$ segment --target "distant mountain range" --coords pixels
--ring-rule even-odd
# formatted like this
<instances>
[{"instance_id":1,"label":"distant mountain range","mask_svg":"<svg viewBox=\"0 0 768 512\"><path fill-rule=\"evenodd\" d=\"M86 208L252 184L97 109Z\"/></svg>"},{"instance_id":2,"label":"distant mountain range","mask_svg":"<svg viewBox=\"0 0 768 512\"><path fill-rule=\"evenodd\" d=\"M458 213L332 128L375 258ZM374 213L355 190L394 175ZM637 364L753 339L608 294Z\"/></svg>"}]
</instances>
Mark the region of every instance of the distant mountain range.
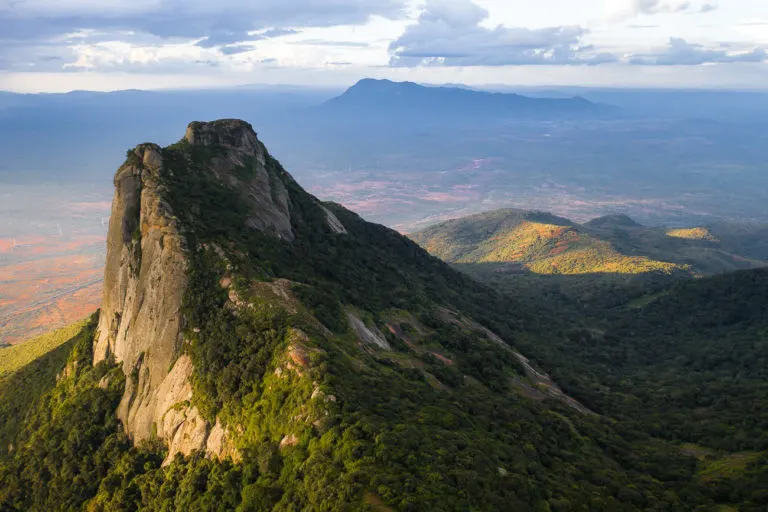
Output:
<instances>
[{"instance_id":1,"label":"distant mountain range","mask_svg":"<svg viewBox=\"0 0 768 512\"><path fill-rule=\"evenodd\" d=\"M326 102L323 108L339 113L358 115L373 115L385 117L398 116L429 116L433 118L470 117L531 119L562 118L585 118L608 117L619 113L618 109L606 105L594 103L581 97L561 98L535 98L512 93L495 93L456 87L429 87L410 82L395 82L388 80L362 79L342 94Z\"/></svg>"}]
</instances>

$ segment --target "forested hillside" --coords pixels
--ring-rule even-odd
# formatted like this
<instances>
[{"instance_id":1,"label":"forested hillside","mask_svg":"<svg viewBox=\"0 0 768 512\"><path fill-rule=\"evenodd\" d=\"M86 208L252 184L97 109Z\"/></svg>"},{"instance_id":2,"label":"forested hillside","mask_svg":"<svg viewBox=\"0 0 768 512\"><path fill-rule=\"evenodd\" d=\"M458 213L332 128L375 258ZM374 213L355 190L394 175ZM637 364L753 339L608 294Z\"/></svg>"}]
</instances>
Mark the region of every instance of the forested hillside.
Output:
<instances>
[{"instance_id":1,"label":"forested hillside","mask_svg":"<svg viewBox=\"0 0 768 512\"><path fill-rule=\"evenodd\" d=\"M552 317L537 303L503 295L454 270L397 232L365 221L339 205L321 202L303 190L265 149L246 122L191 123L183 140L164 149L148 143L131 150L115 177L116 190L109 230L105 295L100 314L62 347L8 375L9 383L43 360L49 368L35 381L38 391L22 398L0 452L0 510L378 510L542 510L707 510L719 504L738 505L743 510L764 510L767 497L762 414L744 414L762 400L756 390L737 402L722 393L743 389L761 377L764 332L764 273L743 273L728 296L716 282L704 291L683 286L647 303L635 328L635 312L615 312L610 330L590 317ZM711 332L740 341L755 367L737 373L714 337L702 360L682 349ZM724 309L721 317L706 313L734 302L738 289L754 287L742 316ZM717 408L691 402L693 389L706 382ZM650 357L668 356L669 372L650 375ZM700 316L684 315L686 302L708 294ZM700 424L678 419L704 408ZM9 400L16 387L2 386L0 404ZM654 381L676 402L655 395ZM664 315L675 315L669 329L659 327Z\"/></svg>"},{"instance_id":2,"label":"forested hillside","mask_svg":"<svg viewBox=\"0 0 768 512\"><path fill-rule=\"evenodd\" d=\"M762 243L764 227L749 224L727 231L723 226L686 228L645 227L623 215L611 215L595 219L582 225L544 212L509 209L501 209L439 223L409 236L427 250L464 272L512 296L526 297L533 302L545 295L562 307L572 308L574 303L585 304L598 314L606 308L628 303L632 300L662 289L676 280L768 265L768 253Z\"/></svg>"}]
</instances>

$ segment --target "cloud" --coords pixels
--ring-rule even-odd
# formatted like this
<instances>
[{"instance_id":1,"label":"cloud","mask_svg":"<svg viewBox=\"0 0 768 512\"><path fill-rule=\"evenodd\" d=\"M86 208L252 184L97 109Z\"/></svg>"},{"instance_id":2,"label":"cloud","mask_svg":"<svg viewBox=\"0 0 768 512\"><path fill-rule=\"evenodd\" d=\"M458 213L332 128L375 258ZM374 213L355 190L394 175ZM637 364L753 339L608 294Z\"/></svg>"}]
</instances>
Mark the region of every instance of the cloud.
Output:
<instances>
[{"instance_id":1,"label":"cloud","mask_svg":"<svg viewBox=\"0 0 768 512\"><path fill-rule=\"evenodd\" d=\"M145 45L132 44L122 41L107 41L90 44L75 45L71 48L76 56L75 60L64 65L63 69L73 71L103 69L116 69L132 71L144 70L149 68L162 66L162 70L182 72L190 66L216 66L216 50L203 48L194 45L183 44Z\"/></svg>"},{"instance_id":2,"label":"cloud","mask_svg":"<svg viewBox=\"0 0 768 512\"><path fill-rule=\"evenodd\" d=\"M363 24L373 15L393 19L405 16L406 0L260 0L256 3L237 0L113 0L105 2L98 0L0 0L0 62L6 68L24 68L45 65L38 57L43 53L51 55L45 48L56 46L55 56L71 60L82 54L83 45L88 43L121 42L145 47L149 40L158 46L194 41L201 48L228 47L221 53L230 54L239 52L237 43L245 43L295 33L297 28ZM84 34L77 42L71 41L71 34Z\"/></svg>"},{"instance_id":3,"label":"cloud","mask_svg":"<svg viewBox=\"0 0 768 512\"><path fill-rule=\"evenodd\" d=\"M351 41L338 41L319 39L307 39L305 40L294 41L289 44L298 45L325 46L359 48L366 48L370 46L370 44L365 42Z\"/></svg>"},{"instance_id":4,"label":"cloud","mask_svg":"<svg viewBox=\"0 0 768 512\"><path fill-rule=\"evenodd\" d=\"M711 49L702 45L690 43L681 38L671 38L666 48L656 53L632 55L629 59L630 64L649 65L698 65L710 63L761 62L768 60L768 54L764 48L738 49L734 52L727 49Z\"/></svg>"},{"instance_id":5,"label":"cloud","mask_svg":"<svg viewBox=\"0 0 768 512\"><path fill-rule=\"evenodd\" d=\"M222 53L227 54L239 53L246 50L237 50L246 46L231 46L235 43L250 42L281 37L300 33L300 30L279 28L269 28L271 29L256 31L219 31L207 36L194 44L204 48L208 48L221 46Z\"/></svg>"},{"instance_id":6,"label":"cloud","mask_svg":"<svg viewBox=\"0 0 768 512\"><path fill-rule=\"evenodd\" d=\"M428 0L416 23L408 26L403 34L390 44L391 59L390 64L396 66L442 65L459 66L485 66L551 64L594 64L616 60L613 55L594 52L594 48L582 44L581 39L588 32L580 26L563 26L538 29L499 27L487 28L480 24L489 16L487 11L469 0Z\"/></svg>"},{"instance_id":7,"label":"cloud","mask_svg":"<svg viewBox=\"0 0 768 512\"><path fill-rule=\"evenodd\" d=\"M246 35L248 31L274 27L328 26L364 23L372 14L392 18L403 16L405 0L260 0L256 2L243 2L239 0L221 0L214 2L203 0L111 0L107 2L92 0L0 0L0 25L6 37L31 39L83 29L127 29L164 37L200 38L206 37L227 39L236 34Z\"/></svg>"},{"instance_id":8,"label":"cloud","mask_svg":"<svg viewBox=\"0 0 768 512\"><path fill-rule=\"evenodd\" d=\"M745 21L738 24L741 26L764 26L768 25L768 20L749 20L751 21Z\"/></svg>"},{"instance_id":9,"label":"cloud","mask_svg":"<svg viewBox=\"0 0 768 512\"><path fill-rule=\"evenodd\" d=\"M665 13L704 13L712 11L718 8L716 4L710 3L703 3L699 1L691 0L622 0L617 2L615 1L610 1L612 18L622 18L633 17L639 15L653 15Z\"/></svg>"},{"instance_id":10,"label":"cloud","mask_svg":"<svg viewBox=\"0 0 768 512\"><path fill-rule=\"evenodd\" d=\"M253 45L246 44L244 45L229 45L220 47L219 50L222 54L227 55L234 55L251 51L255 50L257 48Z\"/></svg>"}]
</instances>

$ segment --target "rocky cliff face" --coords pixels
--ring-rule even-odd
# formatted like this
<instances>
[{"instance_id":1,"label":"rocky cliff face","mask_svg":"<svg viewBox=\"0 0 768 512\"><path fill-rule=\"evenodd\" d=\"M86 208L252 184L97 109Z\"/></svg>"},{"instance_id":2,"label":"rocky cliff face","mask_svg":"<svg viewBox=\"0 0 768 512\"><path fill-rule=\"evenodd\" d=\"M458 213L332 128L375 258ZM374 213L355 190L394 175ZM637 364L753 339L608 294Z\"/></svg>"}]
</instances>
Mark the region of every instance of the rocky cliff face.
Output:
<instances>
[{"instance_id":1,"label":"rocky cliff face","mask_svg":"<svg viewBox=\"0 0 768 512\"><path fill-rule=\"evenodd\" d=\"M107 241L107 254L103 298L97 336L94 347L94 364L111 357L121 364L126 377L126 387L117 414L131 438L137 442L157 436L169 445L169 458L178 452L187 454L196 448L217 456L234 454L225 432L219 421L212 425L203 419L196 407L190 406L192 362L182 351L184 319L181 309L188 283L189 253L185 231L168 201L162 177L171 171L164 165L163 150L154 144L142 144L132 150L114 177L115 191ZM235 120L224 120L209 123L191 122L181 143L193 148L216 146L216 151L202 171L210 173L218 180L241 191L248 207L244 222L248 227L270 233L285 240L293 240L287 190L283 183L269 174L266 165L266 151L249 124ZM237 172L247 163L252 172L245 178Z\"/></svg>"}]
</instances>

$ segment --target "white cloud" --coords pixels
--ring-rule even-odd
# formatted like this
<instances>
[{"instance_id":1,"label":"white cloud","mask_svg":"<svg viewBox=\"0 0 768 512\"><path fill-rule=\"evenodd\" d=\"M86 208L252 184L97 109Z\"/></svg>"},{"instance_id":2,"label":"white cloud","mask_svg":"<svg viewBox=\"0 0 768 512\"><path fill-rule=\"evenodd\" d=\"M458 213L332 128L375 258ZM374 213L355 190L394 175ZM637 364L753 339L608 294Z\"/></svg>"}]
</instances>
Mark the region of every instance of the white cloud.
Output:
<instances>
[{"instance_id":1,"label":"white cloud","mask_svg":"<svg viewBox=\"0 0 768 512\"><path fill-rule=\"evenodd\" d=\"M118 29L128 27L135 30L163 37L233 37L247 34L251 30L272 27L317 26L363 23L372 15L399 17L404 14L405 0L260 0L256 2L243 2L239 0L139 0L135 1L111 0L106 2L94 0L0 0L0 26L6 28L5 37L34 39L40 36L80 29Z\"/></svg>"},{"instance_id":2,"label":"white cloud","mask_svg":"<svg viewBox=\"0 0 768 512\"><path fill-rule=\"evenodd\" d=\"M764 62L768 57L766 50L762 48L708 48L702 45L690 43L681 38L671 38L667 46L661 51L655 53L634 55L629 58L629 62L633 64L670 66L675 65L689 66L713 63Z\"/></svg>"},{"instance_id":3,"label":"white cloud","mask_svg":"<svg viewBox=\"0 0 768 512\"><path fill-rule=\"evenodd\" d=\"M589 83L593 77L610 77L609 83L657 81L665 85L678 73L681 84L697 78L704 85L738 79L755 85L765 83L768 64L763 62L768 43L762 0L443 0L259 0L247 3L237 0L19 0L0 0L0 90L13 73L60 72L61 83L87 88L88 76L102 84L134 84L127 75L163 77L162 81L143 80L146 88L173 82L172 75L185 85L279 80L286 83L314 84L320 77L329 83L353 82L362 75L441 82L545 81L556 74L558 82ZM14 73L15 84L31 84ZM606 63L598 67L578 65ZM106 75L120 77L119 83Z\"/></svg>"},{"instance_id":4,"label":"white cloud","mask_svg":"<svg viewBox=\"0 0 768 512\"><path fill-rule=\"evenodd\" d=\"M692 13L702 13L711 11L717 9L717 5L712 2L703 2L700 0L606 0L606 6L611 18L627 18L639 15L652 15L666 13L679 13L683 12Z\"/></svg>"},{"instance_id":5,"label":"white cloud","mask_svg":"<svg viewBox=\"0 0 768 512\"><path fill-rule=\"evenodd\" d=\"M123 70L130 69L138 70L161 65L166 71L175 68L182 69L190 64L207 65L215 65L217 55L215 51L188 44L134 45L121 41L106 41L93 44L76 45L71 48L77 57L75 61L64 65L63 69L84 70L119 68Z\"/></svg>"},{"instance_id":6,"label":"white cloud","mask_svg":"<svg viewBox=\"0 0 768 512\"><path fill-rule=\"evenodd\" d=\"M582 37L588 32L580 26L563 26L534 29L499 26L488 28L482 25L489 13L469 0L428 0L416 23L408 26L403 34L389 45L392 55L391 64L398 66L437 65L468 66L487 66L541 64L592 64L616 60L613 56L605 53L598 53L591 47L582 43Z\"/></svg>"},{"instance_id":7,"label":"white cloud","mask_svg":"<svg viewBox=\"0 0 768 512\"><path fill-rule=\"evenodd\" d=\"M399 18L405 15L405 0L260 0L256 2L243 2L239 0L111 0L106 2L95 0L0 0L0 69L61 69L63 60L72 68L90 69L100 65L124 65L134 61L133 56L151 54L157 56L158 65L165 58L175 67L178 55L191 56L197 52L187 47L182 53L179 49L189 42L204 48L222 48L221 55L235 55L254 42L296 33L297 28L364 24L373 17Z\"/></svg>"}]
</instances>

